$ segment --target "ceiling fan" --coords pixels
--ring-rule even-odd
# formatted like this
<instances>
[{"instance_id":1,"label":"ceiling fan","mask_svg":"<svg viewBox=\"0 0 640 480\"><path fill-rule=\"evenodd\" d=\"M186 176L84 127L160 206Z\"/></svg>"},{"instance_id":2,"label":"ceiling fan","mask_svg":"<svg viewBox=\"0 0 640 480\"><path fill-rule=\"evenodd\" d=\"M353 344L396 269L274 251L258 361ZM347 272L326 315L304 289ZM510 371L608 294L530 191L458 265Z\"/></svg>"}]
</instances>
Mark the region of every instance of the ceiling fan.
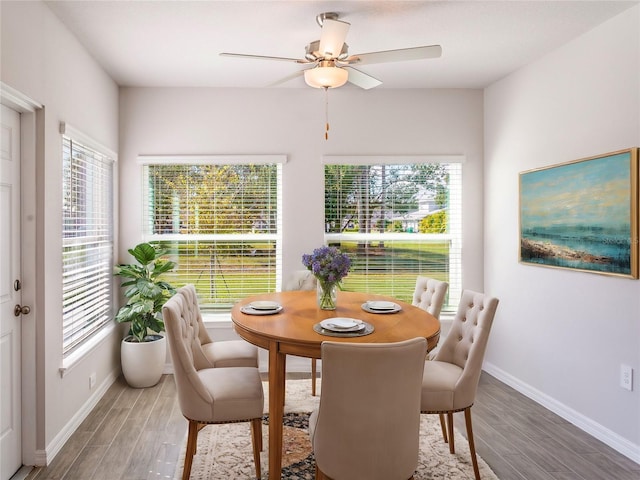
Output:
<instances>
[{"instance_id":1,"label":"ceiling fan","mask_svg":"<svg viewBox=\"0 0 640 480\"><path fill-rule=\"evenodd\" d=\"M434 58L441 57L442 49L440 45L423 46L350 55L345 41L350 25L346 22L338 20L338 14L334 12L325 12L316 16L316 20L322 29L320 39L309 43L306 47L304 58L299 59L293 58L222 52L221 56L269 60L287 61L310 66L276 82L270 86L281 84L303 74L307 85L317 88L336 88L344 85L347 81L366 90L379 86L382 82L374 77L355 68L354 65L363 65Z\"/></svg>"}]
</instances>

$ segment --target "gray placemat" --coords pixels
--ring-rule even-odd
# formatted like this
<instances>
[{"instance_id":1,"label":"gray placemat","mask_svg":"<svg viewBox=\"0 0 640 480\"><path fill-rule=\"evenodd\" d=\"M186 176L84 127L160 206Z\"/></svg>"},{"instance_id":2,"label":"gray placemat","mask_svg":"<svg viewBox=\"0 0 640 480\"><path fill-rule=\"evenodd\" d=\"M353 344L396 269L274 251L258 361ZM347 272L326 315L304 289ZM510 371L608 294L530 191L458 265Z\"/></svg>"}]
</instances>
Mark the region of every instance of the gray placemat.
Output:
<instances>
[{"instance_id":1,"label":"gray placemat","mask_svg":"<svg viewBox=\"0 0 640 480\"><path fill-rule=\"evenodd\" d=\"M367 335L371 334L374 330L374 326L367 322L363 322L365 326L363 329L353 332L339 332L323 328L319 322L313 326L314 331L322 335L336 337L358 337Z\"/></svg>"}]
</instances>

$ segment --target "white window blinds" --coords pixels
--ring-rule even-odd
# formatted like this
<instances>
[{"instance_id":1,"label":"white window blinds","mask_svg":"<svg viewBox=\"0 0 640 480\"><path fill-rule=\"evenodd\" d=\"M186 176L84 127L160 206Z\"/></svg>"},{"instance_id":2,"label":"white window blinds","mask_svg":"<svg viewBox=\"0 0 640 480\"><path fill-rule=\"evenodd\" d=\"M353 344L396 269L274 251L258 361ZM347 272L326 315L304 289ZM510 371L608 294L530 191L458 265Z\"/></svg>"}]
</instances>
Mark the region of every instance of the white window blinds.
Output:
<instances>
[{"instance_id":1,"label":"white window blinds","mask_svg":"<svg viewBox=\"0 0 640 480\"><path fill-rule=\"evenodd\" d=\"M67 135L63 135L63 219L62 233L63 237L62 269L63 305L63 357L67 356L104 326L113 320L113 233L114 227L113 204L113 165L114 159L97 151Z\"/></svg>"},{"instance_id":2,"label":"white window blinds","mask_svg":"<svg viewBox=\"0 0 640 480\"><path fill-rule=\"evenodd\" d=\"M332 164L330 158L325 167L325 242L337 246L352 257L352 269L342 283L344 289L389 295L411 303L418 274L451 283L444 309L455 310L460 295L461 281L461 164L457 162L380 163L367 162L366 157L342 157Z\"/></svg>"},{"instance_id":3,"label":"white window blinds","mask_svg":"<svg viewBox=\"0 0 640 480\"><path fill-rule=\"evenodd\" d=\"M281 270L281 163L255 163L173 162L170 157L157 164L150 162L144 164L144 236L146 241L157 242L170 252L171 259L177 263L176 272L166 274L164 279L176 287L190 283L195 285L202 310L229 311L233 304L245 296L276 290Z\"/></svg>"}]
</instances>

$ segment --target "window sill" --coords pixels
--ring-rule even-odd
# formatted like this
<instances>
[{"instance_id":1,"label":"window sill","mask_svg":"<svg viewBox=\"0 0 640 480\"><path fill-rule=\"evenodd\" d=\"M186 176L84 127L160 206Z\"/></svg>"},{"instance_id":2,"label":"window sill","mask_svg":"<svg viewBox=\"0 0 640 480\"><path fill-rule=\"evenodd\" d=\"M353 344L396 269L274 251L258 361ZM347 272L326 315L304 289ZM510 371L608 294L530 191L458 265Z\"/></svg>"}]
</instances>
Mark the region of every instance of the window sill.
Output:
<instances>
[{"instance_id":1,"label":"window sill","mask_svg":"<svg viewBox=\"0 0 640 480\"><path fill-rule=\"evenodd\" d=\"M232 328L232 322L230 312L226 312L224 313L203 313L202 315L205 328L210 329L217 329Z\"/></svg>"},{"instance_id":2,"label":"window sill","mask_svg":"<svg viewBox=\"0 0 640 480\"><path fill-rule=\"evenodd\" d=\"M59 371L62 378L63 378L90 353L94 350L107 339L110 338L116 328L115 322L111 322L103 328L90 339L86 341L83 345L79 347L72 353L63 359Z\"/></svg>"}]
</instances>

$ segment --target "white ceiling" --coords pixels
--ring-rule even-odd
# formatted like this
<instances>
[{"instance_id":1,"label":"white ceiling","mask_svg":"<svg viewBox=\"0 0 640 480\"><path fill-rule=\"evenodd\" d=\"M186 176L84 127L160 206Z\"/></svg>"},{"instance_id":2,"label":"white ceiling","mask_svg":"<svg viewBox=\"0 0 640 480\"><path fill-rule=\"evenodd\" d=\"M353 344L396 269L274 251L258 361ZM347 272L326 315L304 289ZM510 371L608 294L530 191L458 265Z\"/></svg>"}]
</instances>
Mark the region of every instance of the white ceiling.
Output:
<instances>
[{"instance_id":1,"label":"white ceiling","mask_svg":"<svg viewBox=\"0 0 640 480\"><path fill-rule=\"evenodd\" d=\"M442 58L363 66L359 69L384 81L380 88L482 88L566 43L639 2L632 1L305 1L65 1L47 1L50 8L73 33L120 86L162 86L263 88L294 73L304 66L289 62L221 57L219 52L228 52L299 58L303 57L308 43L319 38L320 28L314 19L318 13L330 11L339 12L341 20L351 23L347 39L350 54L437 44L441 44L443 52ZM306 86L302 78L296 78L277 86L281 88Z\"/></svg>"}]
</instances>

